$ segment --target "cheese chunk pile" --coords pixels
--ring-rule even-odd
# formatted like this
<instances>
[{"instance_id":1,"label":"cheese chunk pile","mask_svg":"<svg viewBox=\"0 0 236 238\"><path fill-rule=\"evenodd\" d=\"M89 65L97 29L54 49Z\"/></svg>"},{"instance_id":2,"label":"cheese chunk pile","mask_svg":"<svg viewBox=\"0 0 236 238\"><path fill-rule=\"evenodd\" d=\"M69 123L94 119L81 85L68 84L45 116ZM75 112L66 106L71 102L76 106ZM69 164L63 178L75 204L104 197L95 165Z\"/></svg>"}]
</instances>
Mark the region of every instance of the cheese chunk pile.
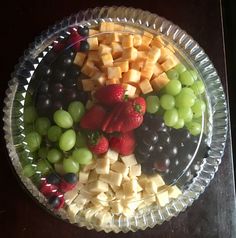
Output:
<instances>
[{"instance_id":1,"label":"cheese chunk pile","mask_svg":"<svg viewBox=\"0 0 236 238\"><path fill-rule=\"evenodd\" d=\"M154 203L161 207L166 205L172 198L176 198L182 193L177 186L167 187L160 175L148 176L141 174L141 165L137 163L134 155L132 154L128 156L120 156L115 151L109 150L104 156L96 159L90 164L85 166L79 173L79 181L75 189L66 193L65 194L65 201L67 205L67 211L72 222L76 222L76 214L78 213L83 216L86 220L95 222L98 225L107 225L112 221L112 217L122 215L128 217L133 216L136 211L146 207Z\"/></svg>"},{"instance_id":2,"label":"cheese chunk pile","mask_svg":"<svg viewBox=\"0 0 236 238\"><path fill-rule=\"evenodd\" d=\"M87 39L91 49L86 53L78 52L73 62L81 67L81 72L88 77L82 80L83 91L93 91L102 86L112 84L122 84L126 91L127 96L131 98L139 96L140 93L145 94L155 91L159 91L163 87L169 82L166 72L176 66L179 62L174 53L174 48L170 45L166 45L161 36L155 36L145 31L141 32L137 29L128 26L124 26L109 22L102 22L99 29L90 29L90 38ZM108 31L112 33L105 33Z\"/></svg>"}]
</instances>

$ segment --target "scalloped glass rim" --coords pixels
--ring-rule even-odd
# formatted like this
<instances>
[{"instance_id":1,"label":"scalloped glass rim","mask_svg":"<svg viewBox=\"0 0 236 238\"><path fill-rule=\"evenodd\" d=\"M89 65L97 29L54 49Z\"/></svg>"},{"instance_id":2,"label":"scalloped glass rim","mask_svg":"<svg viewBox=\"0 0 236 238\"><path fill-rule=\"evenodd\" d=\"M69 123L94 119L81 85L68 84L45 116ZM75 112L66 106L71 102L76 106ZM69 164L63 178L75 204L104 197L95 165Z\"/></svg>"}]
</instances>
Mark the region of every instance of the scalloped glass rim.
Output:
<instances>
[{"instance_id":1,"label":"scalloped glass rim","mask_svg":"<svg viewBox=\"0 0 236 238\"><path fill-rule=\"evenodd\" d=\"M194 66L200 74L206 86L208 100L210 103L211 112L210 119L212 132L209 156L204 159L196 176L188 187L183 191L183 195L180 196L161 209L157 208L157 206L153 206L143 213L131 218L113 220L111 224L102 228L94 224L90 224L81 217L78 217L78 226L85 226L89 229L103 230L107 232L113 231L117 233L121 231L126 232L140 229L144 230L148 227L152 227L176 216L193 203L205 189L213 178L221 161L224 151L227 135L228 122L227 111L227 106L223 89L218 75L214 67L208 57L200 46L184 31L177 26L163 18L149 12L138 9L122 7L105 7L90 9L82 11L63 20L51 27L34 40L17 65L9 83L9 87L6 92L4 112L4 124L5 138L10 157L13 165L19 177L25 186L37 200L52 212L52 209L47 205L47 201L30 180L22 175L20 162L13 142L11 119L14 97L18 87L19 81L16 77L18 70L24 68L24 64L26 60L32 61L49 45L55 40L57 35L69 27L81 25L86 25L97 24L101 21L113 21L133 24L141 28L161 34L174 44L187 58L190 64ZM69 220L65 210L61 208L55 215L65 220Z\"/></svg>"}]
</instances>

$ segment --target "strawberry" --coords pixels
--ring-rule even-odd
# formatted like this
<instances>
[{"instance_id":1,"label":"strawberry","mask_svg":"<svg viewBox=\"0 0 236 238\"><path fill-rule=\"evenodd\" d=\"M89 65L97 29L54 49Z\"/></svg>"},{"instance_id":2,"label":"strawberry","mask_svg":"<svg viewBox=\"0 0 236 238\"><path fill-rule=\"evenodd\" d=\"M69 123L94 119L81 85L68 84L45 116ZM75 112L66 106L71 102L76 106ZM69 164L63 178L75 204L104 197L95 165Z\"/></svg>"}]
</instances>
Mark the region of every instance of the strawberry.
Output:
<instances>
[{"instance_id":1,"label":"strawberry","mask_svg":"<svg viewBox=\"0 0 236 238\"><path fill-rule=\"evenodd\" d=\"M102 128L102 125L104 121L106 115L106 111L105 110L102 106L98 105L94 105L93 107L89 109L81 119L80 123L80 127L84 129L94 130L98 130Z\"/></svg>"},{"instance_id":2,"label":"strawberry","mask_svg":"<svg viewBox=\"0 0 236 238\"><path fill-rule=\"evenodd\" d=\"M135 139L133 131L129 131L131 132L122 133L118 136L114 136L110 138L109 142L110 148L114 150L120 154L123 155L129 155L133 153L134 152L135 144Z\"/></svg>"},{"instance_id":3,"label":"strawberry","mask_svg":"<svg viewBox=\"0 0 236 238\"><path fill-rule=\"evenodd\" d=\"M93 132L89 134L88 135L88 145L90 149L93 153L98 155L101 154L106 153L108 151L109 145L107 138L102 135L98 132Z\"/></svg>"},{"instance_id":4,"label":"strawberry","mask_svg":"<svg viewBox=\"0 0 236 238\"><path fill-rule=\"evenodd\" d=\"M97 90L95 94L95 98L101 103L107 106L111 106L119 102L122 102L124 99L125 90L124 89L120 84L112 84L101 88Z\"/></svg>"}]
</instances>

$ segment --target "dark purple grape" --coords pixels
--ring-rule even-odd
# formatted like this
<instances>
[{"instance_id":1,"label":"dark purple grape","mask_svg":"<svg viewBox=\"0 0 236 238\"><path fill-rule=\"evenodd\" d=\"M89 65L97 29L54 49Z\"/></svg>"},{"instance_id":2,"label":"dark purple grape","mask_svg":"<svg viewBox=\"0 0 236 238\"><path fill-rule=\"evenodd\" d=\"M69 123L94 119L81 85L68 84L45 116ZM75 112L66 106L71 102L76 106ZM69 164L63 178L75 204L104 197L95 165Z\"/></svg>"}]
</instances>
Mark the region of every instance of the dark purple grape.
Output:
<instances>
[{"instance_id":1,"label":"dark purple grape","mask_svg":"<svg viewBox=\"0 0 236 238\"><path fill-rule=\"evenodd\" d=\"M169 168L170 164L170 160L166 154L162 153L161 155L160 153L158 160L157 160L153 163L153 167L159 172L166 172Z\"/></svg>"},{"instance_id":2,"label":"dark purple grape","mask_svg":"<svg viewBox=\"0 0 236 238\"><path fill-rule=\"evenodd\" d=\"M78 89L74 88L67 89L69 88L65 89L64 90L64 96L66 101L69 102L70 102L77 99L77 90Z\"/></svg>"},{"instance_id":3,"label":"dark purple grape","mask_svg":"<svg viewBox=\"0 0 236 238\"><path fill-rule=\"evenodd\" d=\"M89 43L86 41L81 41L80 44L80 50L81 52L85 52L89 50Z\"/></svg>"},{"instance_id":4,"label":"dark purple grape","mask_svg":"<svg viewBox=\"0 0 236 238\"><path fill-rule=\"evenodd\" d=\"M78 27L77 32L78 32L80 36L88 36L89 32L89 28L86 26L82 27Z\"/></svg>"},{"instance_id":5,"label":"dark purple grape","mask_svg":"<svg viewBox=\"0 0 236 238\"><path fill-rule=\"evenodd\" d=\"M156 132L154 131L149 131L145 132L145 133L143 137L143 143L149 145L149 144L152 145L156 144L158 140L158 136Z\"/></svg>"},{"instance_id":6,"label":"dark purple grape","mask_svg":"<svg viewBox=\"0 0 236 238\"><path fill-rule=\"evenodd\" d=\"M153 162L146 162L148 163L143 163L141 167L142 173L149 175L152 175L156 173L155 168L153 166Z\"/></svg>"},{"instance_id":7,"label":"dark purple grape","mask_svg":"<svg viewBox=\"0 0 236 238\"><path fill-rule=\"evenodd\" d=\"M50 65L55 61L57 56L56 52L52 51L51 51L48 53L47 54L43 59L43 62L46 64Z\"/></svg>"},{"instance_id":8,"label":"dark purple grape","mask_svg":"<svg viewBox=\"0 0 236 238\"><path fill-rule=\"evenodd\" d=\"M37 110L40 115L47 115L50 110L51 105L52 101L51 100L51 96L49 95L39 95L36 101L36 106Z\"/></svg>"},{"instance_id":9,"label":"dark purple grape","mask_svg":"<svg viewBox=\"0 0 236 238\"><path fill-rule=\"evenodd\" d=\"M52 70L50 66L45 64L41 64L43 65L40 65L38 69L39 71L39 73L42 77L49 76L52 74Z\"/></svg>"},{"instance_id":10,"label":"dark purple grape","mask_svg":"<svg viewBox=\"0 0 236 238\"><path fill-rule=\"evenodd\" d=\"M78 78L80 74L80 67L78 65L74 64L72 64L72 66L71 64L67 70L66 77L67 78L78 79Z\"/></svg>"},{"instance_id":11,"label":"dark purple grape","mask_svg":"<svg viewBox=\"0 0 236 238\"><path fill-rule=\"evenodd\" d=\"M68 77L64 78L63 83L63 85L67 88L71 88L76 87L77 84L75 79L73 78L66 78Z\"/></svg>"},{"instance_id":12,"label":"dark purple grape","mask_svg":"<svg viewBox=\"0 0 236 238\"><path fill-rule=\"evenodd\" d=\"M44 81L43 80L40 84L38 91L39 94L44 94L48 93L49 87L49 86L48 82Z\"/></svg>"},{"instance_id":13,"label":"dark purple grape","mask_svg":"<svg viewBox=\"0 0 236 238\"><path fill-rule=\"evenodd\" d=\"M171 158L176 156L178 153L178 147L172 144L169 145L165 147L164 148L164 152L170 156L168 157L172 157Z\"/></svg>"},{"instance_id":14,"label":"dark purple grape","mask_svg":"<svg viewBox=\"0 0 236 238\"><path fill-rule=\"evenodd\" d=\"M63 94L64 87L63 86L61 83L57 83L55 84L51 84L50 87L50 92L53 98L60 98Z\"/></svg>"},{"instance_id":15,"label":"dark purple grape","mask_svg":"<svg viewBox=\"0 0 236 238\"><path fill-rule=\"evenodd\" d=\"M66 74L66 71L62 69L58 69L58 68L54 70L52 77L53 77L53 81L56 82L63 82L61 81L65 78Z\"/></svg>"},{"instance_id":16,"label":"dark purple grape","mask_svg":"<svg viewBox=\"0 0 236 238\"><path fill-rule=\"evenodd\" d=\"M171 141L170 136L168 132L160 131L158 133L159 140L159 144L163 146L163 147L169 144L170 144Z\"/></svg>"},{"instance_id":17,"label":"dark purple grape","mask_svg":"<svg viewBox=\"0 0 236 238\"><path fill-rule=\"evenodd\" d=\"M149 159L150 161L150 156L151 158L150 154L146 153L145 155L137 153L136 152L135 156L138 163L143 163L148 161Z\"/></svg>"},{"instance_id":18,"label":"dark purple grape","mask_svg":"<svg viewBox=\"0 0 236 238\"><path fill-rule=\"evenodd\" d=\"M156 145L155 148L154 153L158 153L157 154L159 153L163 153L162 152L164 148L164 147L160 145Z\"/></svg>"},{"instance_id":19,"label":"dark purple grape","mask_svg":"<svg viewBox=\"0 0 236 238\"><path fill-rule=\"evenodd\" d=\"M52 106L52 110L53 114L56 110L60 109L63 109L64 107L64 103L63 102L59 100L54 100L56 101L53 101Z\"/></svg>"},{"instance_id":20,"label":"dark purple grape","mask_svg":"<svg viewBox=\"0 0 236 238\"><path fill-rule=\"evenodd\" d=\"M148 154L154 150L154 146L153 145L141 144L140 145L138 144L136 148L136 151L141 154L143 155Z\"/></svg>"},{"instance_id":21,"label":"dark purple grape","mask_svg":"<svg viewBox=\"0 0 236 238\"><path fill-rule=\"evenodd\" d=\"M83 104L86 104L87 100L88 102L89 97L88 93L83 91L78 91L77 96L77 100L81 101Z\"/></svg>"}]
</instances>

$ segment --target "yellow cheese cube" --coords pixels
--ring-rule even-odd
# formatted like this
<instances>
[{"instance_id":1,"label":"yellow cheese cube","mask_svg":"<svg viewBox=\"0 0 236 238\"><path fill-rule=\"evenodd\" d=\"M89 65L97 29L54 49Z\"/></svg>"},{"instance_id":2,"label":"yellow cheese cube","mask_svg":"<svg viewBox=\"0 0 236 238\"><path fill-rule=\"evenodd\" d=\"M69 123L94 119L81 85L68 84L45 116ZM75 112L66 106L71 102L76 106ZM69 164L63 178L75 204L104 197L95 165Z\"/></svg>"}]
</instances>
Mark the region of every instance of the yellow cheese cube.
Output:
<instances>
[{"instance_id":1,"label":"yellow cheese cube","mask_svg":"<svg viewBox=\"0 0 236 238\"><path fill-rule=\"evenodd\" d=\"M98 48L98 54L101 55L111 53L111 49L112 51L111 47L108 46L103 44L100 44Z\"/></svg>"},{"instance_id":2,"label":"yellow cheese cube","mask_svg":"<svg viewBox=\"0 0 236 238\"><path fill-rule=\"evenodd\" d=\"M107 79L104 73L99 73L95 75L94 74L93 78L97 83L97 84L101 86L105 85L105 83Z\"/></svg>"},{"instance_id":3,"label":"yellow cheese cube","mask_svg":"<svg viewBox=\"0 0 236 238\"><path fill-rule=\"evenodd\" d=\"M145 184L145 190L147 193L151 193L152 194L153 193L157 193L157 186L155 182L151 180L147 180Z\"/></svg>"},{"instance_id":4,"label":"yellow cheese cube","mask_svg":"<svg viewBox=\"0 0 236 238\"><path fill-rule=\"evenodd\" d=\"M107 45L112 43L113 42L120 42L120 37L118 33L108 33L104 35L103 36L101 41L103 44L107 44Z\"/></svg>"},{"instance_id":5,"label":"yellow cheese cube","mask_svg":"<svg viewBox=\"0 0 236 238\"><path fill-rule=\"evenodd\" d=\"M85 60L86 56L86 54L81 52L77 52L74 60L74 64L76 64L80 66L82 66Z\"/></svg>"},{"instance_id":6,"label":"yellow cheese cube","mask_svg":"<svg viewBox=\"0 0 236 238\"><path fill-rule=\"evenodd\" d=\"M128 167L126 167L124 163L118 161L116 162L115 163L111 165L111 170L115 171L116 172L120 173L124 175L127 175L129 171Z\"/></svg>"},{"instance_id":7,"label":"yellow cheese cube","mask_svg":"<svg viewBox=\"0 0 236 238\"><path fill-rule=\"evenodd\" d=\"M118 215L118 214L122 213L123 209L123 207L120 200L113 200L115 201L111 201L110 204L111 210L113 213Z\"/></svg>"},{"instance_id":8,"label":"yellow cheese cube","mask_svg":"<svg viewBox=\"0 0 236 238\"><path fill-rule=\"evenodd\" d=\"M120 44L116 42L112 42L111 44L112 52L113 59L114 57L115 59L121 56L122 56L123 49L121 45L122 44Z\"/></svg>"},{"instance_id":9,"label":"yellow cheese cube","mask_svg":"<svg viewBox=\"0 0 236 238\"><path fill-rule=\"evenodd\" d=\"M162 63L168 58L174 55L173 51L167 47L162 47L161 50L161 55L158 61L160 64Z\"/></svg>"},{"instance_id":10,"label":"yellow cheese cube","mask_svg":"<svg viewBox=\"0 0 236 238\"><path fill-rule=\"evenodd\" d=\"M114 66L119 67L120 67L121 72L127 72L129 69L129 62L127 61L117 61L119 62L114 62Z\"/></svg>"},{"instance_id":11,"label":"yellow cheese cube","mask_svg":"<svg viewBox=\"0 0 236 238\"><path fill-rule=\"evenodd\" d=\"M168 192L169 198L174 198L174 199L178 197L178 196L182 194L181 190L175 185L173 186L171 186L168 188Z\"/></svg>"},{"instance_id":12,"label":"yellow cheese cube","mask_svg":"<svg viewBox=\"0 0 236 238\"><path fill-rule=\"evenodd\" d=\"M156 202L156 198L155 194L151 194L146 192L145 190L142 194L143 200L146 205L149 205L155 202Z\"/></svg>"},{"instance_id":13,"label":"yellow cheese cube","mask_svg":"<svg viewBox=\"0 0 236 238\"><path fill-rule=\"evenodd\" d=\"M121 78L122 74L121 76L121 71L120 67L116 67L116 66L114 67L108 67L107 71L108 75L108 79L119 78L117 79Z\"/></svg>"},{"instance_id":14,"label":"yellow cheese cube","mask_svg":"<svg viewBox=\"0 0 236 238\"><path fill-rule=\"evenodd\" d=\"M138 47L138 51L142 51L147 52L152 48L148 45L141 45Z\"/></svg>"},{"instance_id":15,"label":"yellow cheese cube","mask_svg":"<svg viewBox=\"0 0 236 238\"><path fill-rule=\"evenodd\" d=\"M108 79L105 84L107 85L116 84L120 84L120 80L118 78L114 78L112 79Z\"/></svg>"},{"instance_id":16,"label":"yellow cheese cube","mask_svg":"<svg viewBox=\"0 0 236 238\"><path fill-rule=\"evenodd\" d=\"M82 82L83 90L86 91L92 91L96 89L97 88L97 84L96 81L89 79L83 79Z\"/></svg>"},{"instance_id":17,"label":"yellow cheese cube","mask_svg":"<svg viewBox=\"0 0 236 238\"><path fill-rule=\"evenodd\" d=\"M131 62L130 67L132 69L134 69L138 71L141 71L142 67L143 69L144 64L144 60L140 59L137 59L133 62Z\"/></svg>"},{"instance_id":18,"label":"yellow cheese cube","mask_svg":"<svg viewBox=\"0 0 236 238\"><path fill-rule=\"evenodd\" d=\"M112 22L101 22L100 25L100 29L98 29L102 32L110 31L114 31L114 23Z\"/></svg>"},{"instance_id":19,"label":"yellow cheese cube","mask_svg":"<svg viewBox=\"0 0 236 238\"><path fill-rule=\"evenodd\" d=\"M98 38L96 37L91 37L87 38L87 41L89 45L89 49L92 50L97 50L98 48Z\"/></svg>"},{"instance_id":20,"label":"yellow cheese cube","mask_svg":"<svg viewBox=\"0 0 236 238\"><path fill-rule=\"evenodd\" d=\"M139 84L139 86L143 94L145 94L149 93L153 91L152 85L150 84L149 80L146 79L142 80Z\"/></svg>"},{"instance_id":21,"label":"yellow cheese cube","mask_svg":"<svg viewBox=\"0 0 236 238\"><path fill-rule=\"evenodd\" d=\"M138 52L136 48L132 47L130 48L124 49L122 56L123 59L126 60L132 61L136 60L137 56L137 52Z\"/></svg>"},{"instance_id":22,"label":"yellow cheese cube","mask_svg":"<svg viewBox=\"0 0 236 238\"><path fill-rule=\"evenodd\" d=\"M176 66L179 62L175 62L177 61L175 60L171 57L169 58L167 58L161 65L161 66L165 72L171 69Z\"/></svg>"},{"instance_id":23,"label":"yellow cheese cube","mask_svg":"<svg viewBox=\"0 0 236 238\"><path fill-rule=\"evenodd\" d=\"M91 36L99 33L99 31L94 29L89 29L89 36Z\"/></svg>"},{"instance_id":24,"label":"yellow cheese cube","mask_svg":"<svg viewBox=\"0 0 236 238\"><path fill-rule=\"evenodd\" d=\"M137 58L138 59L145 60L147 57L147 52L145 51L138 51Z\"/></svg>"},{"instance_id":25,"label":"yellow cheese cube","mask_svg":"<svg viewBox=\"0 0 236 238\"><path fill-rule=\"evenodd\" d=\"M154 66L153 76L159 76L162 72L163 74L163 70L159 63L156 63Z\"/></svg>"},{"instance_id":26,"label":"yellow cheese cube","mask_svg":"<svg viewBox=\"0 0 236 238\"><path fill-rule=\"evenodd\" d=\"M100 193L91 199L91 201L95 206L100 205L104 206L108 206L108 196L103 192Z\"/></svg>"},{"instance_id":27,"label":"yellow cheese cube","mask_svg":"<svg viewBox=\"0 0 236 238\"><path fill-rule=\"evenodd\" d=\"M162 88L170 81L167 76L165 72L158 75L158 76L151 80L151 84L153 88L155 91L159 91Z\"/></svg>"},{"instance_id":28,"label":"yellow cheese cube","mask_svg":"<svg viewBox=\"0 0 236 238\"><path fill-rule=\"evenodd\" d=\"M125 198L125 195L123 189L120 189L115 192L115 196L117 199L121 199Z\"/></svg>"},{"instance_id":29,"label":"yellow cheese cube","mask_svg":"<svg viewBox=\"0 0 236 238\"><path fill-rule=\"evenodd\" d=\"M149 45L151 42L153 38L153 34L150 33L146 31L143 33L142 40L142 45Z\"/></svg>"},{"instance_id":30,"label":"yellow cheese cube","mask_svg":"<svg viewBox=\"0 0 236 238\"><path fill-rule=\"evenodd\" d=\"M143 68L142 68L141 72L141 76L146 79L150 80L153 74L154 70L154 63L149 60L146 60L146 61Z\"/></svg>"},{"instance_id":31,"label":"yellow cheese cube","mask_svg":"<svg viewBox=\"0 0 236 238\"><path fill-rule=\"evenodd\" d=\"M75 205L76 203L76 206L80 209L78 210L82 210L86 204L90 201L90 197L89 199L80 194L79 194L73 202Z\"/></svg>"},{"instance_id":32,"label":"yellow cheese cube","mask_svg":"<svg viewBox=\"0 0 236 238\"><path fill-rule=\"evenodd\" d=\"M93 77L97 72L98 74L99 70L94 64L92 61L88 61L88 59L84 64L82 68L81 67L81 72L86 75L90 77Z\"/></svg>"},{"instance_id":33,"label":"yellow cheese cube","mask_svg":"<svg viewBox=\"0 0 236 238\"><path fill-rule=\"evenodd\" d=\"M152 47L149 51L147 55L147 57L151 62L156 63L160 57L161 55L161 49L156 47Z\"/></svg>"},{"instance_id":34,"label":"yellow cheese cube","mask_svg":"<svg viewBox=\"0 0 236 238\"><path fill-rule=\"evenodd\" d=\"M79 182L82 183L86 183L88 181L89 173L87 172L80 171L79 174Z\"/></svg>"},{"instance_id":35,"label":"yellow cheese cube","mask_svg":"<svg viewBox=\"0 0 236 238\"><path fill-rule=\"evenodd\" d=\"M141 45L142 43L142 36L138 34L135 34L133 37L133 43L134 47L137 47Z\"/></svg>"},{"instance_id":36,"label":"yellow cheese cube","mask_svg":"<svg viewBox=\"0 0 236 238\"><path fill-rule=\"evenodd\" d=\"M122 85L125 90L125 95L126 95L130 98L136 97L135 96L137 89L135 86L125 83L122 84Z\"/></svg>"},{"instance_id":37,"label":"yellow cheese cube","mask_svg":"<svg viewBox=\"0 0 236 238\"><path fill-rule=\"evenodd\" d=\"M119 186L121 185L122 179L122 174L120 173L115 172L111 171L110 170L109 174L106 174L100 175L99 179L104 182L112 185Z\"/></svg>"},{"instance_id":38,"label":"yellow cheese cube","mask_svg":"<svg viewBox=\"0 0 236 238\"><path fill-rule=\"evenodd\" d=\"M94 182L88 184L88 190L92 192L99 192L97 193L103 192L107 192L108 190L108 184L102 181L98 180Z\"/></svg>"},{"instance_id":39,"label":"yellow cheese cube","mask_svg":"<svg viewBox=\"0 0 236 238\"><path fill-rule=\"evenodd\" d=\"M119 154L115 151L110 149L109 149L104 156L104 157L109 159L110 160L110 164L111 164L115 163L118 159Z\"/></svg>"},{"instance_id":40,"label":"yellow cheese cube","mask_svg":"<svg viewBox=\"0 0 236 238\"><path fill-rule=\"evenodd\" d=\"M139 164L135 164L137 165L132 165L130 168L129 176L132 177L140 176L141 174L141 165Z\"/></svg>"},{"instance_id":41,"label":"yellow cheese cube","mask_svg":"<svg viewBox=\"0 0 236 238\"><path fill-rule=\"evenodd\" d=\"M123 31L124 30L124 26L120 24L114 24L114 31Z\"/></svg>"},{"instance_id":42,"label":"yellow cheese cube","mask_svg":"<svg viewBox=\"0 0 236 238\"><path fill-rule=\"evenodd\" d=\"M110 163L109 159L105 158L98 158L97 160L97 164L95 169L97 174L108 174L110 169Z\"/></svg>"},{"instance_id":43,"label":"yellow cheese cube","mask_svg":"<svg viewBox=\"0 0 236 238\"><path fill-rule=\"evenodd\" d=\"M109 53L105 54L101 56L102 62L104 66L112 66L113 64L113 58L111 54L112 53Z\"/></svg>"},{"instance_id":44,"label":"yellow cheese cube","mask_svg":"<svg viewBox=\"0 0 236 238\"><path fill-rule=\"evenodd\" d=\"M93 62L99 62L100 60L99 56L97 51L89 51L88 55L87 60Z\"/></svg>"},{"instance_id":45,"label":"yellow cheese cube","mask_svg":"<svg viewBox=\"0 0 236 238\"><path fill-rule=\"evenodd\" d=\"M131 165L136 165L137 163L136 159L134 154L131 154L127 156L122 156L120 157L124 164L128 167L133 166Z\"/></svg>"},{"instance_id":46,"label":"yellow cheese cube","mask_svg":"<svg viewBox=\"0 0 236 238\"><path fill-rule=\"evenodd\" d=\"M122 38L122 46L124 49L127 48L133 47L133 42L134 36L132 35L123 35Z\"/></svg>"},{"instance_id":47,"label":"yellow cheese cube","mask_svg":"<svg viewBox=\"0 0 236 238\"><path fill-rule=\"evenodd\" d=\"M140 71L138 71L134 69L130 69L128 72L124 73L123 78L123 82L126 83L138 83L140 80L141 75Z\"/></svg>"},{"instance_id":48,"label":"yellow cheese cube","mask_svg":"<svg viewBox=\"0 0 236 238\"><path fill-rule=\"evenodd\" d=\"M157 194L156 196L157 200L157 204L162 207L169 203L169 199L168 192L166 189L166 191L162 191L158 193Z\"/></svg>"},{"instance_id":49,"label":"yellow cheese cube","mask_svg":"<svg viewBox=\"0 0 236 238\"><path fill-rule=\"evenodd\" d=\"M151 45L156 47L161 48L165 46L165 44L161 36L157 36L153 38L151 42Z\"/></svg>"}]
</instances>

